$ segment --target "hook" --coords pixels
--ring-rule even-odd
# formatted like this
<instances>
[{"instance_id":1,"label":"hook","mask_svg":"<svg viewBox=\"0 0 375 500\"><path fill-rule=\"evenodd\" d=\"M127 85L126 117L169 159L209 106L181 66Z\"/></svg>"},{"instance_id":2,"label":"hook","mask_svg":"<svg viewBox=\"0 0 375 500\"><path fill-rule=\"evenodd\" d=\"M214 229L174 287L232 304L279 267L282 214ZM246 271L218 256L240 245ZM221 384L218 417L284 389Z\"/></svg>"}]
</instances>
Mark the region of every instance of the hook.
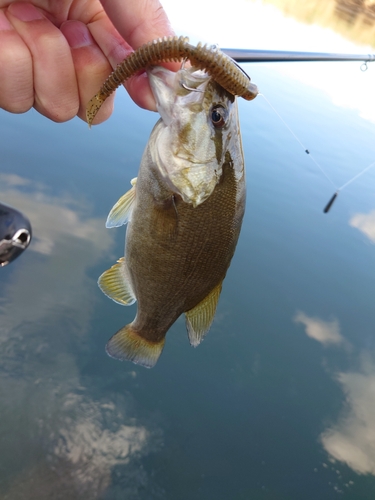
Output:
<instances>
[{"instance_id":1,"label":"hook","mask_svg":"<svg viewBox=\"0 0 375 500\"><path fill-rule=\"evenodd\" d=\"M203 93L205 91L198 89L189 87L183 82L181 82L181 86L185 89L189 91L192 91L199 92Z\"/></svg>"}]
</instances>

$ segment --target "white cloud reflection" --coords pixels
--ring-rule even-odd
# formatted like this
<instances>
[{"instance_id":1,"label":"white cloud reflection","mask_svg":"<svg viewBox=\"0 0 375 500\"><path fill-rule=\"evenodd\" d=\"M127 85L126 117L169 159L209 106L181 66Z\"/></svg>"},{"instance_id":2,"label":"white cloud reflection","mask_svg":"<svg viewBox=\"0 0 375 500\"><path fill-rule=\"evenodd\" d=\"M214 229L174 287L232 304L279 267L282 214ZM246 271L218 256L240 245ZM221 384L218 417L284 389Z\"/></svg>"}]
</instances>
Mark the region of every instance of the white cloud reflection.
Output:
<instances>
[{"instance_id":1,"label":"white cloud reflection","mask_svg":"<svg viewBox=\"0 0 375 500\"><path fill-rule=\"evenodd\" d=\"M132 416L133 398L126 392L109 394L105 400L102 389L97 391L90 376L82 381L80 357L87 351L83 340L90 335L92 318L99 295L95 278L88 272L104 255L109 257L113 244L113 234L105 229L105 219L91 216L90 206L82 200L74 200L68 195L51 195L48 187L15 175L0 174L0 199L22 211L30 218L34 236L29 249L14 263L4 269L6 279L0 285L0 388L1 408L0 431L0 482L1 500L31 500L68 498L72 500L100 498L112 482L114 471L121 486L118 490L111 488L112 498L136 499L147 478L143 470L138 470L137 457L149 452L158 440L158 432L147 428ZM127 374L124 366L124 377L134 378L134 372Z\"/></svg>"},{"instance_id":2,"label":"white cloud reflection","mask_svg":"<svg viewBox=\"0 0 375 500\"><path fill-rule=\"evenodd\" d=\"M358 355L360 368L356 371L340 372L335 374L334 378L340 385L345 397L344 404L337 421L332 423L320 436L320 442L332 461L339 461L344 463L359 474L375 474L375 364L368 354ZM326 322L316 317L312 318L299 311L293 318L294 322L303 324L307 335L325 345L334 344L344 348L351 347L345 352L354 352L349 343L341 334L338 320Z\"/></svg>"},{"instance_id":3,"label":"white cloud reflection","mask_svg":"<svg viewBox=\"0 0 375 500\"><path fill-rule=\"evenodd\" d=\"M305 331L306 335L325 345L332 344L339 344L343 342L343 338L340 333L340 328L337 319L330 321L324 321L316 317L310 317L301 311L296 313L293 319L293 322L303 324L305 327Z\"/></svg>"},{"instance_id":4,"label":"white cloud reflection","mask_svg":"<svg viewBox=\"0 0 375 500\"><path fill-rule=\"evenodd\" d=\"M332 458L345 463L356 472L362 474L375 474L375 365L371 364L362 372L339 373L337 378L345 395L345 407L337 422L331 426L322 434L321 439L323 446Z\"/></svg>"},{"instance_id":5,"label":"white cloud reflection","mask_svg":"<svg viewBox=\"0 0 375 500\"><path fill-rule=\"evenodd\" d=\"M9 438L13 441L7 446L7 440L3 440L2 449L2 470L4 475L10 469L9 475L12 479L7 486L2 484L1 500L33 500L46 499L53 500L63 498L78 500L85 498L92 500L99 499L111 484L115 470L122 486L115 495L111 488L112 498L135 500L139 497L139 488L147 482L144 470L138 470L138 459L143 455L150 452L158 441L158 437L143 426L135 423L133 418L129 418L129 396L109 395L108 400L93 400L90 396L78 393L79 380L72 378L65 384L55 379L39 389L35 389L25 381L16 383L11 380L10 387L14 390L13 396L10 390L3 393L10 400L24 396L24 401L20 402L24 414L22 418L23 428L20 428L20 420L16 418L14 424L10 423L6 415L2 417L1 430L8 426ZM13 429L14 425L18 425L18 434ZM7 411L10 405L7 401Z\"/></svg>"},{"instance_id":6,"label":"white cloud reflection","mask_svg":"<svg viewBox=\"0 0 375 500\"><path fill-rule=\"evenodd\" d=\"M59 244L61 239L65 237L72 238L77 238L88 244L94 244L97 251L106 251L112 242L112 235L107 235L103 226L103 220L98 218L93 219L84 215L88 208L82 200L78 201L67 195L58 197L54 197L48 194L46 187L39 183L34 183L29 180L13 174L0 174L0 200L18 209L26 214L31 221L34 235L28 251L33 251L50 256L55 246ZM26 192L20 189L26 187Z\"/></svg>"},{"instance_id":7,"label":"white cloud reflection","mask_svg":"<svg viewBox=\"0 0 375 500\"><path fill-rule=\"evenodd\" d=\"M349 221L349 225L359 230L373 243L375 243L375 210L367 214L361 213L355 214Z\"/></svg>"},{"instance_id":8,"label":"white cloud reflection","mask_svg":"<svg viewBox=\"0 0 375 500\"><path fill-rule=\"evenodd\" d=\"M0 199L18 209L30 218L33 232L33 238L28 249L7 271L12 270L11 281L1 290L6 302L1 315L0 346L4 341L17 338L22 324L35 324L52 316L65 307L71 322L75 322L79 331L84 331L93 308L92 291L97 291L95 281L88 278L86 270L93 265L104 255L108 254L113 244L113 235L104 228L104 218L93 218L89 216L90 209L84 201L73 200L68 196L50 196L47 187L13 175L0 174Z\"/></svg>"}]
</instances>

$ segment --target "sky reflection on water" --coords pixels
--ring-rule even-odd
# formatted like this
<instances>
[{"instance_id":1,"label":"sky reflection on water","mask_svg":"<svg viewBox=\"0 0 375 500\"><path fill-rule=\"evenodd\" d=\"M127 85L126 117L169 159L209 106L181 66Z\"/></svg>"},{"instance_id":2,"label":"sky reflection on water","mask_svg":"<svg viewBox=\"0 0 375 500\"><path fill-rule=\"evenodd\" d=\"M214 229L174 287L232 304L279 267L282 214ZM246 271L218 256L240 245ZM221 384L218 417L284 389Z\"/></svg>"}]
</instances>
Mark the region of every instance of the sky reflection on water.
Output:
<instances>
[{"instance_id":1,"label":"sky reflection on water","mask_svg":"<svg viewBox=\"0 0 375 500\"><path fill-rule=\"evenodd\" d=\"M327 322L315 317L310 318L300 310L293 319L295 322L304 324L306 334L325 346L334 345L345 349L346 353L350 355L351 364L358 366L346 372L334 372L333 378L340 385L345 397L342 409L336 422L332 422L321 435L321 443L333 461L337 460L345 463L356 472L360 474L375 474L375 375L374 352L363 350L358 353L341 335L339 323L337 319ZM326 368L330 368L328 363Z\"/></svg>"},{"instance_id":2,"label":"sky reflection on water","mask_svg":"<svg viewBox=\"0 0 375 500\"><path fill-rule=\"evenodd\" d=\"M13 174L0 174L0 198L27 213L32 221L35 237L30 246L27 257L11 268L1 288L0 389L2 405L1 431L0 490L4 499L35 498L97 498L109 486L114 468L128 465L133 456L137 456L149 447L150 433L144 426L135 423L129 414L129 397L118 395L102 395L94 400L82 381L76 351L78 343L85 345L97 297L92 297L97 283L87 275L87 270L111 250L113 238L105 232L104 218L92 218L83 199L74 200L67 196L52 196L47 186ZM137 482L129 490L130 499L137 491Z\"/></svg>"}]
</instances>

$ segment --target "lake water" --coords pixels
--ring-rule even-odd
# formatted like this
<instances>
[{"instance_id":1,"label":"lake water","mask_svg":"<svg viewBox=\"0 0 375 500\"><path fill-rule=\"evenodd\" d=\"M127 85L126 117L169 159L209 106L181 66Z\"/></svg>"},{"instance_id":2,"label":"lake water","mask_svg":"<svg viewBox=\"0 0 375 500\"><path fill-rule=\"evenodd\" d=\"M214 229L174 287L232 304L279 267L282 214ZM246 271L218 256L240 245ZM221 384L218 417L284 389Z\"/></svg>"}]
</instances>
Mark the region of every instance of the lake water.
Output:
<instances>
[{"instance_id":1,"label":"lake water","mask_svg":"<svg viewBox=\"0 0 375 500\"><path fill-rule=\"evenodd\" d=\"M375 499L375 167L344 189L327 215L322 210L335 190L260 95L254 102L239 102L248 186L247 207L239 244L226 278L215 321L205 341L195 350L189 345L182 317L169 331L165 348L157 365L151 371L128 362L120 363L106 356L104 346L110 336L134 317L135 307L123 308L106 298L96 286L97 277L123 254L125 228L105 230L105 219L114 202L130 187L129 181L137 175L140 158L157 115L137 108L122 90L117 95L115 113L107 123L89 130L81 120L56 125L32 111L20 117L0 111L0 200L22 210L31 220L34 237L28 251L0 272L0 500L100 499L105 500L288 500ZM353 107L335 104L327 91L302 81L312 64L300 64L294 77L295 65L252 64L243 66L338 187L375 160L375 121ZM350 101L352 78L361 78L374 87L374 67L361 74L357 63L335 63L333 71L344 72ZM325 81L327 64L314 65L315 83ZM366 94L359 86L353 94ZM370 103L373 94L364 96Z\"/></svg>"}]
</instances>

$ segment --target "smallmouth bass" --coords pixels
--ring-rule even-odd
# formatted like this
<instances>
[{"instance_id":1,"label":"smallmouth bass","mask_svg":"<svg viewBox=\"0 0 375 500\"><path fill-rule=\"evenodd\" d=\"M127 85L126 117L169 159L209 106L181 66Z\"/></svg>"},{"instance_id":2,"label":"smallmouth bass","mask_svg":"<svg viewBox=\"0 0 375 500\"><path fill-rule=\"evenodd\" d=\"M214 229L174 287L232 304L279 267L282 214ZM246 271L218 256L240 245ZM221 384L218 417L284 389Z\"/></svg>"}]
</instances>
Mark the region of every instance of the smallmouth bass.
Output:
<instances>
[{"instance_id":1,"label":"smallmouth bass","mask_svg":"<svg viewBox=\"0 0 375 500\"><path fill-rule=\"evenodd\" d=\"M100 276L98 283L102 291L117 303L128 305L138 302L137 314L133 322L120 329L107 343L106 350L109 355L120 360L129 360L149 368L154 366L162 352L167 331L181 314L185 313L188 336L192 346L198 346L212 324L223 282L237 244L245 207L245 172L236 97L226 91L205 72L182 68L177 74L159 66L147 71L161 117L153 129L141 161L138 177L132 181L132 188L115 204L107 219L107 227L116 227L128 223L125 244L125 256Z\"/></svg>"}]
</instances>

